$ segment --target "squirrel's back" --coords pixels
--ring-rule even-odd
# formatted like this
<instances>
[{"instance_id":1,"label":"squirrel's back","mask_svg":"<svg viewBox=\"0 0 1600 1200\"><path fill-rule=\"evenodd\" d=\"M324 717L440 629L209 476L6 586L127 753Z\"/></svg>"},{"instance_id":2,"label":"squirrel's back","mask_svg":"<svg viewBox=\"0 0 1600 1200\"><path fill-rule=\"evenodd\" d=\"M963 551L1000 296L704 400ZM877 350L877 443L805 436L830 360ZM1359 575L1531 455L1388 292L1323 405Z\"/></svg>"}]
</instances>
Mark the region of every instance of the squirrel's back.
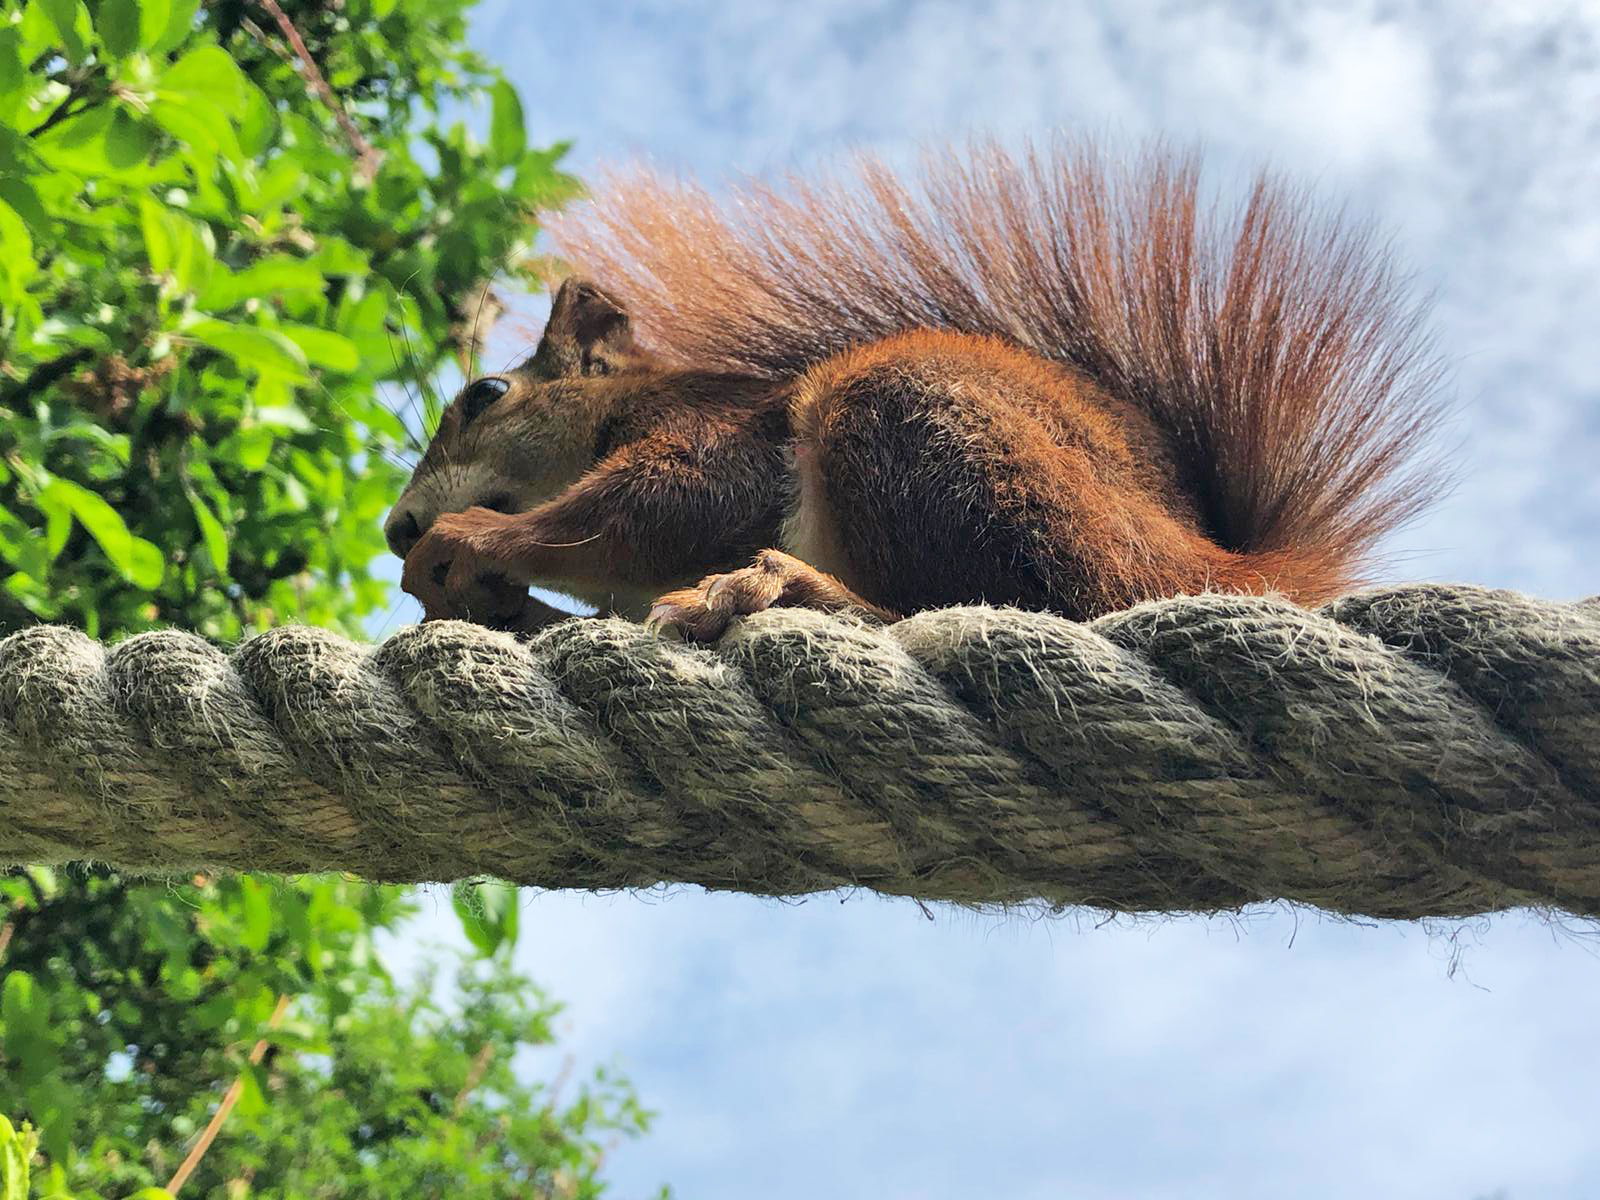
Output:
<instances>
[{"instance_id":1,"label":"squirrel's back","mask_svg":"<svg viewBox=\"0 0 1600 1200\"><path fill-rule=\"evenodd\" d=\"M1155 149L1122 167L1090 144L1063 141L1017 156L988 143L930 157L912 184L865 158L851 179L744 185L720 202L693 185L640 172L614 177L591 201L553 219L550 227L562 257L623 302L640 343L669 363L788 379L839 353L912 329L937 329L998 336L1084 372L1113 397L1142 409L1164 433L1207 536L1228 551L1268 558L1287 556L1330 587L1351 583L1376 542L1439 494L1440 466L1426 444L1441 415L1440 366L1423 326L1425 304L1413 298L1371 230L1330 217L1301 192L1259 175L1242 204L1229 209L1204 195L1198 158Z\"/></svg>"}]
</instances>

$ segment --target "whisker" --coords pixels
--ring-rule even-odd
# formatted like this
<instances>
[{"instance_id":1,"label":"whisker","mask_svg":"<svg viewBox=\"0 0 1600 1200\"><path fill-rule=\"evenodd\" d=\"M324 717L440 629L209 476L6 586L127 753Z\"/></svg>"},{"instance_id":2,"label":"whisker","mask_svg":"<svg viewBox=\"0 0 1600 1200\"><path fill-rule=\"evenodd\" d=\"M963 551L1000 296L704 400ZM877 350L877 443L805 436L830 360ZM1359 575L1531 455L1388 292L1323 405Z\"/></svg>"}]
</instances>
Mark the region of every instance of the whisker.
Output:
<instances>
[{"instance_id":1,"label":"whisker","mask_svg":"<svg viewBox=\"0 0 1600 1200\"><path fill-rule=\"evenodd\" d=\"M444 405L440 401L437 387L423 372L421 362L417 356L411 338L410 322L404 319L404 304L401 305L403 318L400 324L400 332L406 346L408 359L422 396L425 422L424 432L430 436L438 427ZM417 272L413 272L401 287L402 301L409 298L406 291ZM412 308L419 311L416 301L412 300Z\"/></svg>"},{"instance_id":2,"label":"whisker","mask_svg":"<svg viewBox=\"0 0 1600 1200\"><path fill-rule=\"evenodd\" d=\"M375 635L380 638L387 635L393 622L398 615L399 609L406 603L406 597L403 592L390 606L383 621L379 626Z\"/></svg>"},{"instance_id":3,"label":"whisker","mask_svg":"<svg viewBox=\"0 0 1600 1200\"><path fill-rule=\"evenodd\" d=\"M318 377L314 376L314 382L328 401L344 413L353 423L367 428L350 408ZM407 463L389 448L377 441L369 441L363 447L369 451L375 450L389 459L392 464L408 472L413 469L413 465ZM340 432L330 427L313 424L313 428L333 436L338 436Z\"/></svg>"},{"instance_id":4,"label":"whisker","mask_svg":"<svg viewBox=\"0 0 1600 1200\"><path fill-rule=\"evenodd\" d=\"M406 313L406 302L409 298L408 289L420 271L419 266L395 289L400 309L400 317L397 324L403 334L405 333ZM396 365L410 367L413 376L420 374L408 336L406 340L407 354L403 364L394 349L393 333L386 318L385 331L390 343L392 356L396 359ZM408 402L416 403L412 399L409 384L406 384ZM419 423L424 419L422 413L413 409ZM424 435L430 431L423 429Z\"/></svg>"},{"instance_id":5,"label":"whisker","mask_svg":"<svg viewBox=\"0 0 1600 1200\"><path fill-rule=\"evenodd\" d=\"M439 424L443 407L438 398L437 391L424 374L412 343L408 324L402 321L399 330L405 343L408 362L411 367L422 398L424 431L430 436Z\"/></svg>"},{"instance_id":6,"label":"whisker","mask_svg":"<svg viewBox=\"0 0 1600 1200\"><path fill-rule=\"evenodd\" d=\"M470 378L473 372L473 364L479 360L479 329L485 304L490 294L492 279L485 279L469 334L468 344L465 350L462 365L463 374Z\"/></svg>"},{"instance_id":7,"label":"whisker","mask_svg":"<svg viewBox=\"0 0 1600 1200\"><path fill-rule=\"evenodd\" d=\"M537 350L537 343L533 347L517 354L513 355L511 359L507 360L500 369L499 373L503 374L513 369L513 365L519 361L524 361L533 355Z\"/></svg>"},{"instance_id":8,"label":"whisker","mask_svg":"<svg viewBox=\"0 0 1600 1200\"><path fill-rule=\"evenodd\" d=\"M416 301L409 296L409 288L419 272L419 267L401 283L397 289L401 312L398 328L406 348L406 364L410 367L421 397L421 413L417 416L425 437L431 437L438 426L443 407L438 397L437 390L425 375L411 338L411 324L407 310L408 300L412 311L420 311Z\"/></svg>"},{"instance_id":9,"label":"whisker","mask_svg":"<svg viewBox=\"0 0 1600 1200\"><path fill-rule=\"evenodd\" d=\"M394 332L386 319L384 329L391 351L391 356L397 369L401 372L396 381L401 387L406 400L406 408L420 427L424 421L417 397L413 394L410 382L405 378L404 368L411 365L408 361L403 361L394 339ZM409 437L420 446L420 442L404 412L395 412ZM422 432L426 436L428 432L425 428Z\"/></svg>"},{"instance_id":10,"label":"whisker","mask_svg":"<svg viewBox=\"0 0 1600 1200\"><path fill-rule=\"evenodd\" d=\"M535 542L525 542L521 544L536 546L542 548L572 548L588 544L604 536L603 530L581 540L565 543Z\"/></svg>"}]
</instances>

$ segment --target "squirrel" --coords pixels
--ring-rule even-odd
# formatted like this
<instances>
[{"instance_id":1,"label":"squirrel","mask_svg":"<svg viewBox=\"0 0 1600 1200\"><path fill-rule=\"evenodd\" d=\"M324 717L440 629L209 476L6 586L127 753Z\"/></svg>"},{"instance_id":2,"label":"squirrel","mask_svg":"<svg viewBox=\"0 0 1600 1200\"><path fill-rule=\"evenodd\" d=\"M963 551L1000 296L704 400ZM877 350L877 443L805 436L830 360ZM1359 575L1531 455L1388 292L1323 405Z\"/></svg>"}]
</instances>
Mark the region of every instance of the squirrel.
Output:
<instances>
[{"instance_id":1,"label":"squirrel","mask_svg":"<svg viewBox=\"0 0 1600 1200\"><path fill-rule=\"evenodd\" d=\"M869 158L846 180L743 186L721 204L697 187L635 171L549 227L572 274L558 289L540 343L521 367L470 381L451 403L384 529L426 618L455 617L522 631L571 615L527 595L534 583L702 642L718 638L735 618L773 606L804 606L892 621L926 609L969 603L1021 606L1083 620L1145 600L1206 591L1268 593L1313 606L1363 581L1374 544L1440 494L1444 480L1430 440L1442 414L1441 369L1416 301L1376 234L1317 209L1305 194L1262 172L1234 210L1207 197L1198 157L1157 148L1121 165L1089 143L1061 141L1017 155L986 142L932 156L910 184Z\"/></svg>"}]
</instances>

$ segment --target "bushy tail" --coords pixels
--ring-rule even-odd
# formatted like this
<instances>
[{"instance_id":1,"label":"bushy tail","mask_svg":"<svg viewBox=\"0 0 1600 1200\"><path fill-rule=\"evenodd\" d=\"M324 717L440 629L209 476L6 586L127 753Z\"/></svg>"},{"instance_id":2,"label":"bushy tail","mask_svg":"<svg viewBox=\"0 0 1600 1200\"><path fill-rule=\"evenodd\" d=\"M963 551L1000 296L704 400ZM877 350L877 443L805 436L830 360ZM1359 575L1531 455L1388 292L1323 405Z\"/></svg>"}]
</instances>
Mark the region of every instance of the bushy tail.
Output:
<instances>
[{"instance_id":1,"label":"bushy tail","mask_svg":"<svg viewBox=\"0 0 1600 1200\"><path fill-rule=\"evenodd\" d=\"M587 202L550 222L558 252L629 305L642 342L681 364L786 378L845 348L914 327L1004 335L1043 355L1074 364L1107 388L1146 407L1171 436L1218 544L1241 553L1302 561L1320 577L1348 579L1379 538L1416 513L1440 491L1438 463L1423 444L1440 417L1440 367L1421 323L1426 305L1413 299L1373 232L1316 208L1305 194L1262 174L1239 205L1228 207L1203 194L1198 157L1152 148L1131 165L1116 165L1090 143L1061 140L1016 156L989 142L929 157L911 184L868 158L846 179L741 185L719 200L695 185L640 172L614 176Z\"/></svg>"}]
</instances>

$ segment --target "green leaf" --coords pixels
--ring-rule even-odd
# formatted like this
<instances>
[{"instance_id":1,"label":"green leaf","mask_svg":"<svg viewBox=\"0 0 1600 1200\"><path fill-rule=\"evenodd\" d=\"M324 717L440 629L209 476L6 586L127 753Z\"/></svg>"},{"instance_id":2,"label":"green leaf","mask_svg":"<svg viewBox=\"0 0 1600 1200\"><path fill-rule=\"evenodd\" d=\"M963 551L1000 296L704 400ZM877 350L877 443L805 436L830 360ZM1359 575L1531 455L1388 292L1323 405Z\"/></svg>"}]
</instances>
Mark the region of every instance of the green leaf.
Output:
<instances>
[{"instance_id":1,"label":"green leaf","mask_svg":"<svg viewBox=\"0 0 1600 1200\"><path fill-rule=\"evenodd\" d=\"M41 6L61 39L61 43L69 59L74 63L81 62L85 55L85 46L77 30L78 0L36 0Z\"/></svg>"},{"instance_id":2,"label":"green leaf","mask_svg":"<svg viewBox=\"0 0 1600 1200\"><path fill-rule=\"evenodd\" d=\"M111 105L97 104L63 121L43 135L33 139L29 143L43 160L55 166L80 174L113 174L114 170L106 158L105 136L112 121L114 110Z\"/></svg>"},{"instance_id":3,"label":"green leaf","mask_svg":"<svg viewBox=\"0 0 1600 1200\"><path fill-rule=\"evenodd\" d=\"M297 344L280 333L254 326L239 325L213 318L200 318L186 321L179 326L183 333L227 355L241 366L259 373L284 377L296 381L306 381L307 357Z\"/></svg>"},{"instance_id":4,"label":"green leaf","mask_svg":"<svg viewBox=\"0 0 1600 1200\"><path fill-rule=\"evenodd\" d=\"M109 561L129 582L136 582L135 539L121 515L105 499L72 481L57 476L42 490L41 495L64 505L100 546Z\"/></svg>"},{"instance_id":5,"label":"green leaf","mask_svg":"<svg viewBox=\"0 0 1600 1200\"><path fill-rule=\"evenodd\" d=\"M9 204L32 230L48 236L57 233L57 225L46 213L35 189L27 180L16 176L0 176L0 199Z\"/></svg>"},{"instance_id":6,"label":"green leaf","mask_svg":"<svg viewBox=\"0 0 1600 1200\"><path fill-rule=\"evenodd\" d=\"M177 139L198 150L221 154L233 161L240 161L243 155L234 129L225 112L202 102L159 91L150 106L150 116Z\"/></svg>"},{"instance_id":7,"label":"green leaf","mask_svg":"<svg viewBox=\"0 0 1600 1200\"><path fill-rule=\"evenodd\" d=\"M286 323L279 326L279 331L299 346L310 364L341 372L353 372L360 365L360 355L356 346L351 340L337 333L311 326Z\"/></svg>"},{"instance_id":8,"label":"green leaf","mask_svg":"<svg viewBox=\"0 0 1600 1200\"><path fill-rule=\"evenodd\" d=\"M306 190L308 183L299 157L291 153L271 157L264 169L259 172L255 194L256 211L266 212L275 209L296 197Z\"/></svg>"},{"instance_id":9,"label":"green leaf","mask_svg":"<svg viewBox=\"0 0 1600 1200\"><path fill-rule=\"evenodd\" d=\"M253 88L230 55L217 46L206 46L186 53L157 78L154 100L150 104L150 116L178 139L197 149L219 152L235 163L244 160L234 123L245 115Z\"/></svg>"},{"instance_id":10,"label":"green leaf","mask_svg":"<svg viewBox=\"0 0 1600 1200\"><path fill-rule=\"evenodd\" d=\"M368 273L373 268L367 254L346 240L336 236L329 236L322 239L316 252L308 260L326 275L356 275Z\"/></svg>"},{"instance_id":11,"label":"green leaf","mask_svg":"<svg viewBox=\"0 0 1600 1200\"><path fill-rule=\"evenodd\" d=\"M141 197L139 203L140 224L147 256L152 272L158 275L166 274L170 270L173 260L173 243L163 208L148 197Z\"/></svg>"},{"instance_id":12,"label":"green leaf","mask_svg":"<svg viewBox=\"0 0 1600 1200\"><path fill-rule=\"evenodd\" d=\"M138 44L140 49L151 50L165 37L172 22L174 14L170 0L135 0L138 8Z\"/></svg>"},{"instance_id":13,"label":"green leaf","mask_svg":"<svg viewBox=\"0 0 1600 1200\"><path fill-rule=\"evenodd\" d=\"M141 46L141 12L139 0L101 0L97 22L97 29L107 50L119 58L127 56Z\"/></svg>"},{"instance_id":14,"label":"green leaf","mask_svg":"<svg viewBox=\"0 0 1600 1200\"><path fill-rule=\"evenodd\" d=\"M210 275L215 259L215 240L208 225L191 219L179 213L167 210L163 214L173 246L172 272L177 289L181 292L192 292L202 289Z\"/></svg>"},{"instance_id":15,"label":"green leaf","mask_svg":"<svg viewBox=\"0 0 1600 1200\"><path fill-rule=\"evenodd\" d=\"M202 0L171 0L170 12L165 30L148 49L152 55L167 54L190 37L196 26L195 18L201 6Z\"/></svg>"},{"instance_id":16,"label":"green leaf","mask_svg":"<svg viewBox=\"0 0 1600 1200\"><path fill-rule=\"evenodd\" d=\"M491 88L492 106L490 137L490 151L494 160L501 165L512 165L522 154L526 146L526 134L523 110L516 90L507 80L501 79Z\"/></svg>"},{"instance_id":17,"label":"green leaf","mask_svg":"<svg viewBox=\"0 0 1600 1200\"><path fill-rule=\"evenodd\" d=\"M208 553L217 572L225 576L228 570L229 552L227 535L220 521L199 496L191 491L188 497Z\"/></svg>"},{"instance_id":18,"label":"green leaf","mask_svg":"<svg viewBox=\"0 0 1600 1200\"><path fill-rule=\"evenodd\" d=\"M33 250L33 241L25 224L19 214L6 201L0 200L0 274L10 285L9 292L14 299L36 272L37 268Z\"/></svg>"},{"instance_id":19,"label":"green leaf","mask_svg":"<svg viewBox=\"0 0 1600 1200\"><path fill-rule=\"evenodd\" d=\"M265 1096L265 1072L259 1065L246 1062L238 1075L241 1086L238 1096L237 1111L240 1118L247 1120L257 1116L266 1111L267 1103Z\"/></svg>"},{"instance_id":20,"label":"green leaf","mask_svg":"<svg viewBox=\"0 0 1600 1200\"><path fill-rule=\"evenodd\" d=\"M30 1188L30 1162L37 1145L37 1135L28 1129L17 1131L4 1116L0 1116L0 1200L28 1200Z\"/></svg>"},{"instance_id":21,"label":"green leaf","mask_svg":"<svg viewBox=\"0 0 1600 1200\"><path fill-rule=\"evenodd\" d=\"M165 556L159 547L144 538L136 536L132 538L130 567L127 573L130 582L141 589L152 591L160 587L165 575L166 561Z\"/></svg>"},{"instance_id":22,"label":"green leaf","mask_svg":"<svg viewBox=\"0 0 1600 1200\"><path fill-rule=\"evenodd\" d=\"M48 1024L48 1000L41 992L30 974L20 969L8 972L0 992L0 1020L4 1021L5 1040L12 1047L11 1058L20 1057L16 1048L22 1043L43 1040Z\"/></svg>"},{"instance_id":23,"label":"green leaf","mask_svg":"<svg viewBox=\"0 0 1600 1200\"><path fill-rule=\"evenodd\" d=\"M13 27L0 27L0 96L8 95L20 89L27 77L23 70L20 54L20 32Z\"/></svg>"},{"instance_id":24,"label":"green leaf","mask_svg":"<svg viewBox=\"0 0 1600 1200\"><path fill-rule=\"evenodd\" d=\"M247 95L245 80L237 64L227 52L216 46L206 46L192 51L178 59L157 80L157 92L188 104L213 108L233 119L243 116Z\"/></svg>"},{"instance_id":25,"label":"green leaf","mask_svg":"<svg viewBox=\"0 0 1600 1200\"><path fill-rule=\"evenodd\" d=\"M71 531L72 519L71 509L62 503L48 503L40 496L40 507L46 512L46 551L51 561L56 560L64 549Z\"/></svg>"},{"instance_id":26,"label":"green leaf","mask_svg":"<svg viewBox=\"0 0 1600 1200\"><path fill-rule=\"evenodd\" d=\"M239 135L243 152L250 157L262 155L270 146L277 127L277 115L265 94L258 87L250 86L247 90L246 104L240 123Z\"/></svg>"},{"instance_id":27,"label":"green leaf","mask_svg":"<svg viewBox=\"0 0 1600 1200\"><path fill-rule=\"evenodd\" d=\"M277 437L271 429L257 426L241 429L223 445L222 451L237 462L245 472L256 472L262 470L270 460L272 450L277 442Z\"/></svg>"},{"instance_id":28,"label":"green leaf","mask_svg":"<svg viewBox=\"0 0 1600 1200\"><path fill-rule=\"evenodd\" d=\"M452 892L452 904L468 940L484 955L492 955L499 947L515 943L518 921L517 889L511 885L495 882L472 883L464 882L456 885Z\"/></svg>"},{"instance_id":29,"label":"green leaf","mask_svg":"<svg viewBox=\"0 0 1600 1200\"><path fill-rule=\"evenodd\" d=\"M245 875L238 880L243 922L241 945L252 953L260 953L266 949L273 929L274 919L271 890L268 886Z\"/></svg>"},{"instance_id":30,"label":"green leaf","mask_svg":"<svg viewBox=\"0 0 1600 1200\"><path fill-rule=\"evenodd\" d=\"M116 167L125 169L146 161L155 144L156 138L154 133L145 121L124 109L118 108L105 135L107 161Z\"/></svg>"},{"instance_id":31,"label":"green leaf","mask_svg":"<svg viewBox=\"0 0 1600 1200\"><path fill-rule=\"evenodd\" d=\"M261 298L280 293L322 294L327 285L324 275L316 266L304 260L285 255L272 255L258 260L237 274L235 282L241 290L241 295Z\"/></svg>"}]
</instances>

